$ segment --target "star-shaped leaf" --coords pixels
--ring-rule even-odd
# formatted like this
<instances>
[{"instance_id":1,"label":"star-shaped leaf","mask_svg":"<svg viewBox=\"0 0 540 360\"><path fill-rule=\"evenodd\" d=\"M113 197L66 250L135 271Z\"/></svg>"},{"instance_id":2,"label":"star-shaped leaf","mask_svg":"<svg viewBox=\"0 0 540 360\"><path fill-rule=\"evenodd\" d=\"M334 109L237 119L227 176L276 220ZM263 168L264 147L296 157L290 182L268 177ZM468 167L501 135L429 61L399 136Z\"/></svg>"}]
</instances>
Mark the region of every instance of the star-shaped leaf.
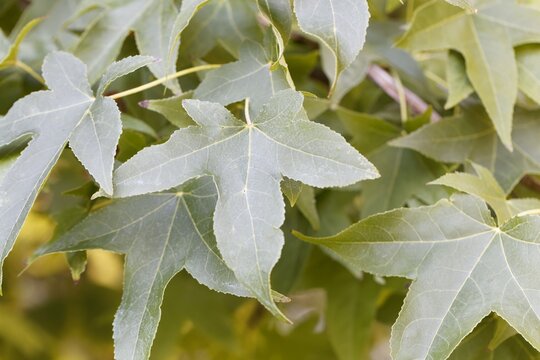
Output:
<instances>
[{"instance_id":1,"label":"star-shaped leaf","mask_svg":"<svg viewBox=\"0 0 540 360\"><path fill-rule=\"evenodd\" d=\"M411 27L398 44L412 51L426 51L452 49L462 54L465 59L467 75L487 110L504 145L511 149L512 116L518 88L518 71L513 46L540 42L540 11L533 7L519 4L515 1L485 0L478 3L474 13L448 4L439 0L434 0L417 9Z\"/></svg>"},{"instance_id":2,"label":"star-shaped leaf","mask_svg":"<svg viewBox=\"0 0 540 360\"><path fill-rule=\"evenodd\" d=\"M446 118L436 123L427 125L411 134L396 140L391 143L396 146L414 149L427 156L439 161L448 162L464 163L468 160L488 168L493 174L506 193L510 191L524 175L532 173L536 174L540 173L540 152L537 143L537 135L540 130L540 123L538 119L538 112L516 111L514 118L514 130L512 136L515 151L510 152L497 137L496 131L481 107L476 107L465 108L463 114L456 117Z\"/></svg>"},{"instance_id":3,"label":"star-shaped leaf","mask_svg":"<svg viewBox=\"0 0 540 360\"><path fill-rule=\"evenodd\" d=\"M480 199L467 195L459 195L431 206L407 209L400 209L366 218L335 236L324 238L312 238L300 236L305 240L321 245L333 252L352 267L379 275L407 277L414 280L410 288L399 316L392 329L391 346L393 359L446 359L463 338L488 314L495 312L503 318L537 349L540 349L540 273L537 269L540 258L540 244L538 240L540 229L540 215L516 216L497 227L485 203Z\"/></svg>"},{"instance_id":4,"label":"star-shaped leaf","mask_svg":"<svg viewBox=\"0 0 540 360\"><path fill-rule=\"evenodd\" d=\"M279 228L284 222L284 203L280 188L280 182L283 176L317 187L342 186L378 176L376 169L341 137L324 126L308 121L302 108L303 96L289 89L276 94L252 121L248 117L247 124L237 119L219 104L186 99L183 104L188 113L198 125L176 131L165 144L154 146L143 150L115 171L115 196L124 197L164 190L179 185L192 178L208 174L212 175L217 186L219 196L214 217L214 230L219 248L224 260L250 292L275 314L280 314L272 299L270 284L270 273L279 258L283 242L283 234Z\"/></svg>"},{"instance_id":5,"label":"star-shaped leaf","mask_svg":"<svg viewBox=\"0 0 540 360\"><path fill-rule=\"evenodd\" d=\"M212 217L218 196L211 177L202 177L170 192L139 196L128 199L122 199L92 214L59 239L44 246L36 252L36 257L56 252L67 252L94 249L103 249L126 254L123 297L114 321L115 358L119 360L144 360L148 359L161 314L160 309L165 289L172 277L184 269L190 273L196 280L212 289L222 292L243 296L248 294L223 261L217 249L212 229Z\"/></svg>"},{"instance_id":6,"label":"star-shaped leaf","mask_svg":"<svg viewBox=\"0 0 540 360\"><path fill-rule=\"evenodd\" d=\"M105 193L112 194L112 174L115 151L121 131L120 113L114 101L99 94L94 98L87 80L85 65L72 55L55 51L44 60L43 75L50 90L33 93L18 101L0 121L0 148L22 139L31 139L27 147L7 171L0 181L0 263L7 256L34 201L42 184L59 157L68 141L75 154L101 187ZM111 71L105 75L102 81L106 83L119 76L151 63L153 59L146 57L133 57L112 65L111 70L116 76L110 77ZM105 89L106 84L99 87Z\"/></svg>"}]
</instances>

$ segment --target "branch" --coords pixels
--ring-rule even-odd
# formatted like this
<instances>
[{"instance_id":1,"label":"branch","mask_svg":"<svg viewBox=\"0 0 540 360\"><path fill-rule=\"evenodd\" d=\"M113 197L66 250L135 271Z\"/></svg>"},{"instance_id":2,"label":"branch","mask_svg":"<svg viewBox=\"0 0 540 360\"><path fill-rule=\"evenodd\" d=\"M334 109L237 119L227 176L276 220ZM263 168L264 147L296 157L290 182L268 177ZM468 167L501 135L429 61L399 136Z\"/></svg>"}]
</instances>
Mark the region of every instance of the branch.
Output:
<instances>
[{"instance_id":1,"label":"branch","mask_svg":"<svg viewBox=\"0 0 540 360\"><path fill-rule=\"evenodd\" d=\"M368 70L368 75L386 94L399 103L400 101L400 90L395 80L388 72L378 65L372 64ZM406 102L409 106L414 114L423 114L431 107L417 95L408 88L402 87L405 97ZM432 110L431 117L431 122L436 122L441 119L441 115L434 110Z\"/></svg>"}]
</instances>

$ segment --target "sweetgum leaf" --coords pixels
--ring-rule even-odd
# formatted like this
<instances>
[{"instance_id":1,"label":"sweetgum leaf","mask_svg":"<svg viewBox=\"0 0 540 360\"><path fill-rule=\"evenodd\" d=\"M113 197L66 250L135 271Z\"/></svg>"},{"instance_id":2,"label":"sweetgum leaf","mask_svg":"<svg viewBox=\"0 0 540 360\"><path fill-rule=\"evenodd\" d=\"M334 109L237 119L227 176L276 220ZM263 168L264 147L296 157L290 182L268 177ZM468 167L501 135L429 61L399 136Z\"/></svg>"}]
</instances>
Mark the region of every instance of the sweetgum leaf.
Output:
<instances>
[{"instance_id":1,"label":"sweetgum leaf","mask_svg":"<svg viewBox=\"0 0 540 360\"><path fill-rule=\"evenodd\" d=\"M86 66L72 55L60 51L48 55L43 64L43 75L50 90L33 93L18 101L0 121L0 148L24 138L32 138L27 147L6 172L0 182L0 263L7 256L34 201L40 188L68 142L79 159L107 194L112 194L112 173L116 146L121 130L120 114L113 100L101 96L93 97L86 75Z\"/></svg>"},{"instance_id":2,"label":"sweetgum leaf","mask_svg":"<svg viewBox=\"0 0 540 360\"><path fill-rule=\"evenodd\" d=\"M212 217L218 196L214 183L209 176L188 182L183 186L170 192L139 196L127 199L122 199L92 214L59 239L40 248L35 255L42 256L50 253L96 249L103 249L125 254L124 291L120 306L117 311L114 322L115 358L119 360L144 360L148 359L161 315L160 309L165 289L172 277L184 269L198 281L212 289L222 292L243 296L247 295L246 291L223 261L217 249L212 230Z\"/></svg>"},{"instance_id":3,"label":"sweetgum leaf","mask_svg":"<svg viewBox=\"0 0 540 360\"><path fill-rule=\"evenodd\" d=\"M306 33L316 38L333 53L334 59L334 70L331 78L332 88L333 89L340 73L352 63L364 45L369 18L369 12L366 0L294 0L294 9L298 22L300 28Z\"/></svg>"},{"instance_id":4,"label":"sweetgum leaf","mask_svg":"<svg viewBox=\"0 0 540 360\"><path fill-rule=\"evenodd\" d=\"M540 154L537 144L537 135L540 130L540 124L537 120L538 112L532 112L518 111L515 115L513 136L514 151L510 152L497 137L496 131L482 108L478 107L470 107L465 109L461 115L450 118L446 118L436 123L427 125L404 137L393 141L392 145L413 149L438 161L463 163L469 160L488 168L493 174L506 193L510 192L517 183L525 174L540 174Z\"/></svg>"},{"instance_id":5,"label":"sweetgum leaf","mask_svg":"<svg viewBox=\"0 0 540 360\"><path fill-rule=\"evenodd\" d=\"M420 7L414 16L411 27L401 40L398 45L413 51L426 51L452 49L462 54L465 59L468 77L487 110L503 143L508 149L512 149L511 139L513 110L517 95L518 83L518 71L513 46L540 42L540 11L534 7L522 5L513 0L508 1L488 0L481 3L473 13L437 0L433 0Z\"/></svg>"},{"instance_id":6,"label":"sweetgum leaf","mask_svg":"<svg viewBox=\"0 0 540 360\"><path fill-rule=\"evenodd\" d=\"M378 176L376 169L337 134L322 125L310 122L305 116L302 106L303 96L289 89L278 93L266 104L252 122L245 123L237 119L219 104L193 100L184 100L184 106L197 125L176 131L166 143L144 149L115 171L115 197L124 197L169 189L201 175L210 174L214 176L219 195L214 216L214 226L218 247L225 261L239 279L260 302L275 314L280 313L271 296L270 273L279 258L283 242L283 235L279 228L284 222L284 203L279 184L283 176L317 187L342 186Z\"/></svg>"},{"instance_id":7,"label":"sweetgum leaf","mask_svg":"<svg viewBox=\"0 0 540 360\"><path fill-rule=\"evenodd\" d=\"M393 359L429 358L436 359L446 359L465 336L486 316L493 311L503 318L537 349L540 349L540 277L535 269L540 258L538 235L540 228L540 215L516 216L497 228L485 203L476 197L461 195L448 200L443 200L432 206L409 209L399 209L370 217L361 221L333 237L317 238L301 236L304 240L320 245L333 252L353 268L384 276L399 276L414 279L399 316L392 330L391 346Z\"/></svg>"}]
</instances>

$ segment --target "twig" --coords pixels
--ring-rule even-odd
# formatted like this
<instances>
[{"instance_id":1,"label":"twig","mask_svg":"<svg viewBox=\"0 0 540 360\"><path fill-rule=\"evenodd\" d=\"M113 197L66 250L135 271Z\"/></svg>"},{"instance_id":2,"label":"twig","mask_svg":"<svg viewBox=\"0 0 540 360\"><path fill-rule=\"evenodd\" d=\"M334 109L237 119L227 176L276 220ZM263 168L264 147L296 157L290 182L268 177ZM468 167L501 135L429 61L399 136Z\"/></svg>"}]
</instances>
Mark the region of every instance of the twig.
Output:
<instances>
[{"instance_id":1,"label":"twig","mask_svg":"<svg viewBox=\"0 0 540 360\"><path fill-rule=\"evenodd\" d=\"M400 101L400 92L394 78L385 70L378 65L372 64L368 70L368 75L386 94L399 103ZM418 114L423 114L431 107L417 95L409 89L405 87L403 87L404 94L406 102L410 107L413 113ZM436 122L441 119L441 115L434 110L432 110L430 122Z\"/></svg>"},{"instance_id":2,"label":"twig","mask_svg":"<svg viewBox=\"0 0 540 360\"><path fill-rule=\"evenodd\" d=\"M172 79L184 76L193 73L206 70L215 69L222 66L218 64L208 64L194 67L182 70L175 73L158 79L149 83L109 96L112 99L117 99L134 94L141 92L164 83Z\"/></svg>"}]
</instances>

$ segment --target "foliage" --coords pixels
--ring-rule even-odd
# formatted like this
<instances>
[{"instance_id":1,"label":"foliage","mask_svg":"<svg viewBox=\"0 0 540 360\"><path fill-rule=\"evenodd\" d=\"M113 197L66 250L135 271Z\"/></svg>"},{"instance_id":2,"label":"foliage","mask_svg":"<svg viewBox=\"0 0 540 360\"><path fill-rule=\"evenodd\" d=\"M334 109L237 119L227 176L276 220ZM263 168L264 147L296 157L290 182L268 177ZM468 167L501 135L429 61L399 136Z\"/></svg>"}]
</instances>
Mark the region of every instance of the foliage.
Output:
<instances>
[{"instance_id":1,"label":"foliage","mask_svg":"<svg viewBox=\"0 0 540 360\"><path fill-rule=\"evenodd\" d=\"M269 0L55 0L24 2L5 0L0 6L0 261L5 295L0 300L0 357L8 359L105 359L132 360L185 358L262 359L499 359L540 357L540 248L540 150L538 146L540 103L540 1L532 0Z\"/></svg>"}]
</instances>

